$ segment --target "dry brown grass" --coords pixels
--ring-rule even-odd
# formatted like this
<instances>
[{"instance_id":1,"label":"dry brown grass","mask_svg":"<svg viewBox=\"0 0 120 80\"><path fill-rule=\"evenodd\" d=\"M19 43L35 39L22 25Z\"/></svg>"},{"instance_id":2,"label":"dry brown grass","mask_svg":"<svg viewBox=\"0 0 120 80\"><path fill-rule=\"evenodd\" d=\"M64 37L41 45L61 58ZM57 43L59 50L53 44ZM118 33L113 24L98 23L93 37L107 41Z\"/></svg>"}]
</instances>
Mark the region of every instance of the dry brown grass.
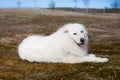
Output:
<instances>
[{"instance_id":1,"label":"dry brown grass","mask_svg":"<svg viewBox=\"0 0 120 80\"><path fill-rule=\"evenodd\" d=\"M120 62L120 38L119 33L120 35L120 21L118 17L117 18L115 17L120 15L119 14L115 15L109 14L108 15L113 15L108 17L110 18L102 18L107 14L98 14L102 16L95 15L98 17L88 16L90 15L84 15L80 13L69 12L65 11L58 11L42 9L0 9L0 79L11 80L30 80L28 79L34 80L38 80L43 79L47 80L48 79L52 79L57 80L55 79L76 80L119 80L120 78L120 66L119 68ZM36 34L39 35L48 35L52 33L58 29L61 26L67 23L71 23L76 22L80 23L85 24L86 27L89 33L89 52L97 55L103 57L107 57L111 60L107 63L91 63L71 64L64 64L60 63L56 64L52 63L32 63L25 61L20 60L18 56L17 48L18 44L22 41L22 39L30 35ZM94 14L89 14L92 15Z\"/></svg>"}]
</instances>

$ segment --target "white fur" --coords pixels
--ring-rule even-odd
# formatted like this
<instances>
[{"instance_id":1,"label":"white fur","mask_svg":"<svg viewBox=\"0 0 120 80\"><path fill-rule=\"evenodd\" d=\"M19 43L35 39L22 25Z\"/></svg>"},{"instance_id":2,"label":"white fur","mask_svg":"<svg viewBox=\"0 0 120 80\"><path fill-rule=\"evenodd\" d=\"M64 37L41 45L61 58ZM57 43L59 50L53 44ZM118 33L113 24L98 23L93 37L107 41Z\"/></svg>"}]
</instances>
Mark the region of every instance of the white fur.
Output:
<instances>
[{"instance_id":1,"label":"white fur","mask_svg":"<svg viewBox=\"0 0 120 80\"><path fill-rule=\"evenodd\" d=\"M19 56L21 59L30 61L31 62L58 62L69 63L73 63L90 62L107 62L108 60L107 58L103 58L97 57L96 56L92 54L88 54L87 46L88 42L87 32L84 26L80 24L76 23L72 24L68 24L64 25L64 26L54 33L48 36L32 36L25 38L19 46L18 48ZM82 44L81 43L80 39L83 38L85 39L85 41L84 45L79 45L78 47L77 43L80 44ZM73 35L73 33L77 33L77 35ZM81 32L82 30L83 32L83 33Z\"/></svg>"}]
</instances>

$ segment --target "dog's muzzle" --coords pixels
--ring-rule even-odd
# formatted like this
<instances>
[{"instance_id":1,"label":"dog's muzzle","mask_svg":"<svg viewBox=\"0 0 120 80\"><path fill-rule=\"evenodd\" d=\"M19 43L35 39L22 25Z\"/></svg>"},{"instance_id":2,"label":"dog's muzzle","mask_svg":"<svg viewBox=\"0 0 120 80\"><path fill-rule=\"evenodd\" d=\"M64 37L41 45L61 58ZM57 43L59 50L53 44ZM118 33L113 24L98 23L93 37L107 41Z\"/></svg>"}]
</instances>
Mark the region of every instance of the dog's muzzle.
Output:
<instances>
[{"instance_id":1,"label":"dog's muzzle","mask_svg":"<svg viewBox=\"0 0 120 80\"><path fill-rule=\"evenodd\" d=\"M85 44L85 40L86 39L82 38L80 39L80 43L77 43L75 40L75 43L79 46L84 46Z\"/></svg>"},{"instance_id":2,"label":"dog's muzzle","mask_svg":"<svg viewBox=\"0 0 120 80\"><path fill-rule=\"evenodd\" d=\"M80 43L81 41L80 46L85 44L85 40L86 39L82 38L80 39Z\"/></svg>"}]
</instances>

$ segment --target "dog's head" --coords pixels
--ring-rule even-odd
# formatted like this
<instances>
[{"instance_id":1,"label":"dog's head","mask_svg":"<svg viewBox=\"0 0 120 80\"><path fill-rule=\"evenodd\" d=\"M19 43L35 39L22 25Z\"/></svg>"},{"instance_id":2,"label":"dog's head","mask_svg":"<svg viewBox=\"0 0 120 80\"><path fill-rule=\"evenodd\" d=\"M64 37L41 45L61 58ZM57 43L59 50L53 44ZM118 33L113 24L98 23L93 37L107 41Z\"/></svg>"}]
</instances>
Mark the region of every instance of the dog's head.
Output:
<instances>
[{"instance_id":1,"label":"dog's head","mask_svg":"<svg viewBox=\"0 0 120 80\"><path fill-rule=\"evenodd\" d=\"M70 34L70 36L77 45L81 47L82 46L83 46L87 45L88 41L88 34L84 26L84 25L76 23L72 24L70 24L64 25L64 33L67 33L69 36Z\"/></svg>"}]
</instances>

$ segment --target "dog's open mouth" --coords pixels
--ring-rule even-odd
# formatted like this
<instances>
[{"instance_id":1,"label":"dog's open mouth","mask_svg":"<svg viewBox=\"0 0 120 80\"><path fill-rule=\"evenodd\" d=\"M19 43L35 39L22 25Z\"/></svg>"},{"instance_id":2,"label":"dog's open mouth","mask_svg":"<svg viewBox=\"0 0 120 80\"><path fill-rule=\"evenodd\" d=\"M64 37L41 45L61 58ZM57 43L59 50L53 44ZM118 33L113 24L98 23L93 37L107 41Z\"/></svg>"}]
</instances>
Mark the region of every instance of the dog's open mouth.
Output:
<instances>
[{"instance_id":1,"label":"dog's open mouth","mask_svg":"<svg viewBox=\"0 0 120 80\"><path fill-rule=\"evenodd\" d=\"M79 46L84 46L85 44L85 42L77 43L75 40L74 42Z\"/></svg>"},{"instance_id":2,"label":"dog's open mouth","mask_svg":"<svg viewBox=\"0 0 120 80\"><path fill-rule=\"evenodd\" d=\"M86 44L83 42L81 43L75 43L79 46L82 46Z\"/></svg>"}]
</instances>

